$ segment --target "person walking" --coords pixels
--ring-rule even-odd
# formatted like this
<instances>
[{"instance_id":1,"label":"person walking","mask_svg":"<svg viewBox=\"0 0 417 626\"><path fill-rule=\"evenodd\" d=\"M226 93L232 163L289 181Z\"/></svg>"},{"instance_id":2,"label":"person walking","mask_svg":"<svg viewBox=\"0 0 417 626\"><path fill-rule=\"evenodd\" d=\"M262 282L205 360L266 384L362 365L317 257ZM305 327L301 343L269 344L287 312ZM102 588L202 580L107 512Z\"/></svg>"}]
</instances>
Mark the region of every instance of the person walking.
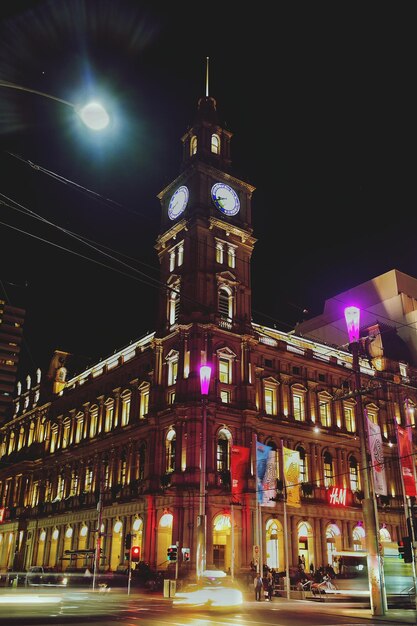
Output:
<instances>
[{"instance_id":1,"label":"person walking","mask_svg":"<svg viewBox=\"0 0 417 626\"><path fill-rule=\"evenodd\" d=\"M272 600L274 588L274 579L271 571L269 571L267 575L267 587L268 599L271 603Z\"/></svg>"},{"instance_id":2,"label":"person walking","mask_svg":"<svg viewBox=\"0 0 417 626\"><path fill-rule=\"evenodd\" d=\"M257 573L256 577L254 579L255 601L261 601L261 598L263 590L263 581L262 577L260 573Z\"/></svg>"}]
</instances>

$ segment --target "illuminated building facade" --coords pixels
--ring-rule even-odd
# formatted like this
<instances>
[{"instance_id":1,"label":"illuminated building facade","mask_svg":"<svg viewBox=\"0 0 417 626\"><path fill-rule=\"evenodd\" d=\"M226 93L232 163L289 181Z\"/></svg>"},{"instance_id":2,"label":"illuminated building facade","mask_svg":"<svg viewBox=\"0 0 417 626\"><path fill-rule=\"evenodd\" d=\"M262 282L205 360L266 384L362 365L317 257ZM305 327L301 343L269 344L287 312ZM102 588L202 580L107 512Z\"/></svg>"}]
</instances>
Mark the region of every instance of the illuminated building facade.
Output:
<instances>
[{"instance_id":1,"label":"illuminated building facade","mask_svg":"<svg viewBox=\"0 0 417 626\"><path fill-rule=\"evenodd\" d=\"M214 98L201 97L194 122L182 137L183 151L181 174L159 194L162 214L160 233L156 245L164 288L160 296L155 330L77 375L69 376L70 356L57 351L45 376L40 373L16 396L14 416L0 427L0 503L4 517L0 527L0 569L26 569L31 565L68 566L67 553L96 548L99 500L102 505L101 525L103 556L100 569L115 571L125 567L125 537L130 533L141 551L141 558L157 570L168 568L167 549L178 541L180 546L180 574L195 572L200 493L200 451L204 441L206 453L207 566L246 572L256 557L257 500L254 452L257 440L278 451L276 496L260 508L260 538L264 564L285 571L285 544L288 540L289 565L297 565L299 556L305 556L306 566L331 563L334 550L363 548L365 532L362 521L359 443L357 437L357 406L347 332L340 348L295 332L287 333L253 323L251 307L251 256L256 242L252 229L251 200L254 187L231 174L230 133L219 122ZM360 358L361 394L368 418L381 427L388 496L377 498L381 542L395 542L407 533L395 435L395 422L409 426L415 438L415 409L417 402L417 372L406 358L392 359L382 343L378 362L369 350ZM300 455L301 507L287 507L288 535L284 535L282 444ZM250 460L241 479L241 490L231 507L231 446L250 448ZM203 404L200 390L199 367L207 362L213 368L206 405L206 430L202 431ZM189 559L181 559L183 548ZM376 320L371 330L377 335Z\"/></svg>"}]
</instances>

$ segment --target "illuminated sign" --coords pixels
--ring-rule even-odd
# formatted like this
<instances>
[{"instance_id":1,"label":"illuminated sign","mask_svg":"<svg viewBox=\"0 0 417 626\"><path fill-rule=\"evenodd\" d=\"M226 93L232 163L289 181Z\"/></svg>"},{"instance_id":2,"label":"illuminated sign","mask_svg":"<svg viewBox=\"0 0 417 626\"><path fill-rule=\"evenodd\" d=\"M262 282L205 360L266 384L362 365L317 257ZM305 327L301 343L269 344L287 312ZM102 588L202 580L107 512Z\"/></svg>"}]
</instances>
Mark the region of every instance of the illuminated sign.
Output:
<instances>
[{"instance_id":1,"label":"illuminated sign","mask_svg":"<svg viewBox=\"0 0 417 626\"><path fill-rule=\"evenodd\" d=\"M346 506L346 488L338 487L334 486L328 489L328 495L329 503L332 505L342 506Z\"/></svg>"}]
</instances>

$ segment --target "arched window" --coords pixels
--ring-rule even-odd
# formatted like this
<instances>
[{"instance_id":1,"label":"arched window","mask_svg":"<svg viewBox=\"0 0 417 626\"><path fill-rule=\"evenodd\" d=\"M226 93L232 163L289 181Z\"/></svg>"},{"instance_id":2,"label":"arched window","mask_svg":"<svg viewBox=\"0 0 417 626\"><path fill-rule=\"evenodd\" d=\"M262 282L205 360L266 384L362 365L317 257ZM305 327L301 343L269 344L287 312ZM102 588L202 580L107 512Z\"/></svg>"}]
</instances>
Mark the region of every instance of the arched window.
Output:
<instances>
[{"instance_id":1,"label":"arched window","mask_svg":"<svg viewBox=\"0 0 417 626\"><path fill-rule=\"evenodd\" d=\"M358 464L356 459L353 455L349 457L349 476L350 488L352 491L356 491L359 489L358 470Z\"/></svg>"},{"instance_id":2,"label":"arched window","mask_svg":"<svg viewBox=\"0 0 417 626\"><path fill-rule=\"evenodd\" d=\"M192 156L197 153L198 140L196 135L193 135L190 142L190 155Z\"/></svg>"},{"instance_id":3,"label":"arched window","mask_svg":"<svg viewBox=\"0 0 417 626\"><path fill-rule=\"evenodd\" d=\"M216 134L212 134L211 139L211 152L214 154L220 154L220 137Z\"/></svg>"},{"instance_id":4,"label":"arched window","mask_svg":"<svg viewBox=\"0 0 417 626\"><path fill-rule=\"evenodd\" d=\"M324 486L327 488L334 485L333 459L330 452L326 451L323 456L324 472Z\"/></svg>"},{"instance_id":5,"label":"arched window","mask_svg":"<svg viewBox=\"0 0 417 626\"><path fill-rule=\"evenodd\" d=\"M180 295L179 291L180 285L179 281L178 281L171 285L173 286L168 287L168 320L170 327L177 323L179 318L180 300Z\"/></svg>"},{"instance_id":6,"label":"arched window","mask_svg":"<svg viewBox=\"0 0 417 626\"><path fill-rule=\"evenodd\" d=\"M218 432L217 442L216 463L217 471L222 472L230 469L230 447L232 438L229 429L223 428Z\"/></svg>"},{"instance_id":7,"label":"arched window","mask_svg":"<svg viewBox=\"0 0 417 626\"><path fill-rule=\"evenodd\" d=\"M167 434L166 439L166 465L165 469L166 473L175 471L175 464L176 442L176 433L174 429L170 429Z\"/></svg>"},{"instance_id":8,"label":"arched window","mask_svg":"<svg viewBox=\"0 0 417 626\"><path fill-rule=\"evenodd\" d=\"M232 290L227 286L223 285L219 288L218 295L218 310L220 315L229 319L233 319L233 303Z\"/></svg>"}]
</instances>

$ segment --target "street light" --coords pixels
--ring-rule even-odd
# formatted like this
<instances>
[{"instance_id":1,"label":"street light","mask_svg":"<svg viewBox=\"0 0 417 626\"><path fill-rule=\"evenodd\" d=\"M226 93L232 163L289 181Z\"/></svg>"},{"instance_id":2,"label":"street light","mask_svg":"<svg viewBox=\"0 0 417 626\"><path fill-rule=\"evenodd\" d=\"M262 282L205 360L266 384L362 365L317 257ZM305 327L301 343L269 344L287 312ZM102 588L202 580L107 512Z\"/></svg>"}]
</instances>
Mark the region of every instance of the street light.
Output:
<instances>
[{"instance_id":1,"label":"street light","mask_svg":"<svg viewBox=\"0 0 417 626\"><path fill-rule=\"evenodd\" d=\"M200 486L199 513L197 527L197 542L196 571L198 580L202 577L203 573L206 569L206 450L207 428L207 401L209 390L211 374L211 367L207 365L200 366L200 385L202 400L202 415L201 438L200 469Z\"/></svg>"},{"instance_id":2,"label":"street light","mask_svg":"<svg viewBox=\"0 0 417 626\"><path fill-rule=\"evenodd\" d=\"M88 128L95 131L102 130L107 127L110 121L109 115L101 104L95 101L89 103L83 106L77 105L65 100L56 97L49 94L13 83L8 81L0 80L0 87L9 88L35 94L64 104L72 108Z\"/></svg>"},{"instance_id":3,"label":"street light","mask_svg":"<svg viewBox=\"0 0 417 626\"><path fill-rule=\"evenodd\" d=\"M377 510L373 491L371 487L371 479L369 470L366 437L365 419L362 402L359 357L359 331L360 309L354 306L344 308L345 317L349 339L349 349L352 354L352 365L355 378L355 392L358 410L357 414L358 420L358 434L360 443L361 473L364 496L362 503L363 517L365 528L369 585L370 591L371 609L372 615L385 615L386 599L383 581L382 565L378 548Z\"/></svg>"}]
</instances>

